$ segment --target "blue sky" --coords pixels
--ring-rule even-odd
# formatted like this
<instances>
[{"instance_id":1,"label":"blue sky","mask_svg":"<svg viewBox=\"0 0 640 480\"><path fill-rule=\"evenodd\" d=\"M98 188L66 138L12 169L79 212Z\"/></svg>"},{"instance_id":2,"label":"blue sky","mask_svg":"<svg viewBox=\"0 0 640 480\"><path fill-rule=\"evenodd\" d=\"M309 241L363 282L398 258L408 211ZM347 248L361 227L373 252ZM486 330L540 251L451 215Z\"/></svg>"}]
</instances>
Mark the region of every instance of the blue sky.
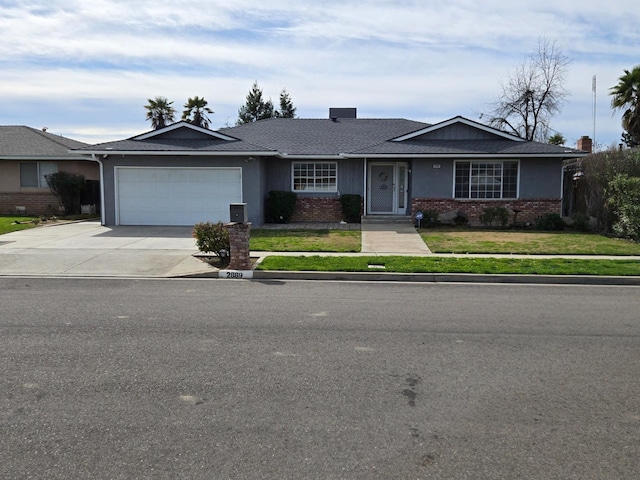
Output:
<instances>
[{"instance_id":1,"label":"blue sky","mask_svg":"<svg viewBox=\"0 0 640 480\"><path fill-rule=\"evenodd\" d=\"M571 0L522 0L514 3L501 0L392 1L372 0L297 0L196 0L111 0L0 0L0 97L0 124L48 127L49 131L92 143L129 137L148 130L144 107L149 97L168 96L179 113L188 96L205 96L213 110L212 129L235 124L238 110L255 80L275 103L281 90L286 87L302 118L327 118L329 107L357 107L359 118L399 117L434 123L459 115L476 120L499 95L502 81L536 48L539 37L554 41L571 60L565 86L572 93L551 126L566 137L570 147L583 135L593 136L593 107L592 76L597 75L596 142L604 147L620 142L620 113L611 111L608 90L626 70L640 64L640 13L636 1L590 2Z\"/></svg>"}]
</instances>

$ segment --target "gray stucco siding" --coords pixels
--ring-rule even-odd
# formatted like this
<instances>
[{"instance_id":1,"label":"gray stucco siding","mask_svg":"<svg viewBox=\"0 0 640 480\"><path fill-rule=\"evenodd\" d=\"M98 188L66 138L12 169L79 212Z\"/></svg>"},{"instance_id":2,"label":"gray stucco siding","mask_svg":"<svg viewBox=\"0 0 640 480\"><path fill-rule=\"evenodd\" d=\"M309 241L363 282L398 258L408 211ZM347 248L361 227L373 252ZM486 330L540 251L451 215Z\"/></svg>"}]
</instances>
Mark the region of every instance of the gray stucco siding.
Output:
<instances>
[{"instance_id":1,"label":"gray stucco siding","mask_svg":"<svg viewBox=\"0 0 640 480\"><path fill-rule=\"evenodd\" d=\"M134 167L181 168L179 167L192 168L237 167L242 168L242 192L243 202L247 203L249 221L258 225L263 224L263 212L262 205L263 189L260 172L261 161L245 162L244 158L226 157L191 156L114 156L103 159L104 173L103 183L105 199L104 212L106 225L115 225L116 219L116 197L115 174L116 167L130 166Z\"/></svg>"}]
</instances>

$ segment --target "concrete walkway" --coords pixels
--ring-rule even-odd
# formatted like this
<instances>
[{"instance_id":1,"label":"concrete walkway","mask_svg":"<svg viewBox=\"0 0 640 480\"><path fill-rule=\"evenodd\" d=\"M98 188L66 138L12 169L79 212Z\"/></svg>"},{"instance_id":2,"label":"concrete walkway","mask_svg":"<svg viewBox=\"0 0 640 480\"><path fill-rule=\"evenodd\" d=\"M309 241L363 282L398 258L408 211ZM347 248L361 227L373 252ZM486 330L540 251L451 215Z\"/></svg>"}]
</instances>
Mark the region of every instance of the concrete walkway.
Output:
<instances>
[{"instance_id":1,"label":"concrete walkway","mask_svg":"<svg viewBox=\"0 0 640 480\"><path fill-rule=\"evenodd\" d=\"M407 224L401 224L363 223L361 227L362 237L361 242L361 253L388 254L430 254L431 252L418 233L413 225Z\"/></svg>"}]
</instances>

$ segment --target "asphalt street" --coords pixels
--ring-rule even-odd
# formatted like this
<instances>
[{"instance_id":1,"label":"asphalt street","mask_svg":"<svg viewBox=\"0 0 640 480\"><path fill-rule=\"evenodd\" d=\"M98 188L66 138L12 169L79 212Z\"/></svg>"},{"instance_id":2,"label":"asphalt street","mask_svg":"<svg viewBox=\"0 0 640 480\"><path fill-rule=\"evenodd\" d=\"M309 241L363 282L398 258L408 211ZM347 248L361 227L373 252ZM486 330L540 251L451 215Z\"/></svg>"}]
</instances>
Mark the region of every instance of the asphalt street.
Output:
<instances>
[{"instance_id":1,"label":"asphalt street","mask_svg":"<svg viewBox=\"0 0 640 480\"><path fill-rule=\"evenodd\" d=\"M442 284L366 282L244 281L200 279L47 279L13 277L0 279L0 479L556 479L640 479L640 287Z\"/></svg>"}]
</instances>

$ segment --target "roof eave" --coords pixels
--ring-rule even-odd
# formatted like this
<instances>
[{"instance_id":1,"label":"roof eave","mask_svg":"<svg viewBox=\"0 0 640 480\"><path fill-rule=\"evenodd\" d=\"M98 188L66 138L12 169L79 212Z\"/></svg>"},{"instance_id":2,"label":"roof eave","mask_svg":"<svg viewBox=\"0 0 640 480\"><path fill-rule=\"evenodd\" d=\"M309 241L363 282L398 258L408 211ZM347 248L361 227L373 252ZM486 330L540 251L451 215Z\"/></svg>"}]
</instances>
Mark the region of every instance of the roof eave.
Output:
<instances>
[{"instance_id":1,"label":"roof eave","mask_svg":"<svg viewBox=\"0 0 640 480\"><path fill-rule=\"evenodd\" d=\"M572 153L555 154L543 153L524 153L520 154L514 153L503 154L489 153L443 153L421 154L342 154L343 158L363 159L382 158L388 159L389 158L453 158L457 159L462 158L467 158L471 159L478 158L521 158L525 157L530 158L556 158L560 159L573 158L581 158L587 155L586 153Z\"/></svg>"},{"instance_id":2,"label":"roof eave","mask_svg":"<svg viewBox=\"0 0 640 480\"><path fill-rule=\"evenodd\" d=\"M84 156L80 154L75 153L71 156L57 155L53 156L41 155L17 155L13 156L9 155L0 155L0 160L30 161L71 161L84 160Z\"/></svg>"},{"instance_id":3,"label":"roof eave","mask_svg":"<svg viewBox=\"0 0 640 480\"><path fill-rule=\"evenodd\" d=\"M231 151L227 152L223 151L187 151L149 150L142 151L130 150L106 150L74 150L74 152L83 155L118 155L143 156L147 155L164 156L276 156L280 153L273 151L242 151L244 152Z\"/></svg>"},{"instance_id":4,"label":"roof eave","mask_svg":"<svg viewBox=\"0 0 640 480\"><path fill-rule=\"evenodd\" d=\"M345 154L297 154L279 153L279 157L294 160L337 160L345 158Z\"/></svg>"}]
</instances>

